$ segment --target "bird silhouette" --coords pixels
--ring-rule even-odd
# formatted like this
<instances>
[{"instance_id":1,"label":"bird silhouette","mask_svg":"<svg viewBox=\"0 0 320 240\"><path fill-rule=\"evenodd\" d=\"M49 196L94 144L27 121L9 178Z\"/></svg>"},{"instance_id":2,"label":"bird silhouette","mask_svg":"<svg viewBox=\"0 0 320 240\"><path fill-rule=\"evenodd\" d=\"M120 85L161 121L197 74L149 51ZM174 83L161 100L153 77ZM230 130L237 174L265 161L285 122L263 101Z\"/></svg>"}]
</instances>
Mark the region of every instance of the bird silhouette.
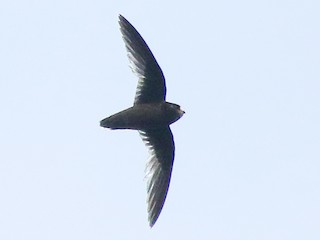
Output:
<instances>
[{"instance_id":1,"label":"bird silhouette","mask_svg":"<svg viewBox=\"0 0 320 240\"><path fill-rule=\"evenodd\" d=\"M148 217L150 228L154 225L160 214L166 198L170 182L175 152L174 138L170 129L169 125L180 119L185 112L177 104L166 102L166 88L165 79L162 71L151 51L137 30L120 14L119 19L120 28L127 51L132 70L139 78L133 106L101 120L100 125L101 127L113 129L129 129L138 130L143 141L149 149L150 157L146 166L147 192Z\"/></svg>"}]
</instances>

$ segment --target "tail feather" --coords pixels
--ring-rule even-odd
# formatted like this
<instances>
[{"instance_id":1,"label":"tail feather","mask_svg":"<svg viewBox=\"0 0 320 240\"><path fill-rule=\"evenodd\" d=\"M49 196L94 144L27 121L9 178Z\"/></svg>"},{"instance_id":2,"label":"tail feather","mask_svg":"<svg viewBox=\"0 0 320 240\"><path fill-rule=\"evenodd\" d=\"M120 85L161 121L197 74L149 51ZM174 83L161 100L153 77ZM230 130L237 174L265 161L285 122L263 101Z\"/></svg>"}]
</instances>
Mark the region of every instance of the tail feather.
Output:
<instances>
[{"instance_id":1,"label":"tail feather","mask_svg":"<svg viewBox=\"0 0 320 240\"><path fill-rule=\"evenodd\" d=\"M124 127L123 125L122 127L123 123L118 119L115 119L115 118L111 116L112 117L108 117L100 121L100 126L105 128L116 129L120 129Z\"/></svg>"},{"instance_id":2,"label":"tail feather","mask_svg":"<svg viewBox=\"0 0 320 240\"><path fill-rule=\"evenodd\" d=\"M111 116L106 118L100 121L100 126L105 128L114 129L132 129L132 126L131 128L129 124L128 126L128 121L124 118L118 115L113 115Z\"/></svg>"},{"instance_id":3,"label":"tail feather","mask_svg":"<svg viewBox=\"0 0 320 240\"><path fill-rule=\"evenodd\" d=\"M106 128L111 128L112 124L111 125L110 117L109 117L107 118L106 118L100 121L100 126Z\"/></svg>"}]
</instances>

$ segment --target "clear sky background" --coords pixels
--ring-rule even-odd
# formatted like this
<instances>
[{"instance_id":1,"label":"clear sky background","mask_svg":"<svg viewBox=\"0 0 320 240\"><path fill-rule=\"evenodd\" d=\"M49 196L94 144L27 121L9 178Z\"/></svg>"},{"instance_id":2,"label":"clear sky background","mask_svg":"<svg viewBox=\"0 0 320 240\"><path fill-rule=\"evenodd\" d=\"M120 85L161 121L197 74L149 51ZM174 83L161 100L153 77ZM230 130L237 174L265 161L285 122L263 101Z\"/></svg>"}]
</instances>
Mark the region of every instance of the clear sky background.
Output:
<instances>
[{"instance_id":1,"label":"clear sky background","mask_svg":"<svg viewBox=\"0 0 320 240\"><path fill-rule=\"evenodd\" d=\"M172 239L267 240L320 239L320 13L320 2L315 0L227 1L99 1L50 0L46 1L1 0L0 5L0 219L0 240L137 239ZM122 14L137 28L152 50L164 72L167 82L167 100L181 105L186 112L182 119L172 125L176 146L176 155L171 185L165 206L154 228L150 230L147 221L144 169L149 154L136 131L112 131L98 127L101 119L132 105L138 80L131 72L118 25L118 14Z\"/></svg>"}]
</instances>

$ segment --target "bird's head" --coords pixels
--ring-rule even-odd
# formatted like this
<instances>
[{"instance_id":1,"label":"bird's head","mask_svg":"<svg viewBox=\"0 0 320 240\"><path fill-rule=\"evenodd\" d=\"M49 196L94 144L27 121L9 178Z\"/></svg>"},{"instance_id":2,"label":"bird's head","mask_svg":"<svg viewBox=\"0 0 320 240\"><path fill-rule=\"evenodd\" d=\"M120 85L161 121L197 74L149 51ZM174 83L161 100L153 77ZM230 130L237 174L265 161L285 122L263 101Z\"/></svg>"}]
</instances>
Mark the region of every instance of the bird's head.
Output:
<instances>
[{"instance_id":1,"label":"bird's head","mask_svg":"<svg viewBox=\"0 0 320 240\"><path fill-rule=\"evenodd\" d=\"M172 103L168 103L169 108L171 109L170 112L172 112L175 117L173 118L175 118L174 121L176 121L180 118L185 114L185 110L184 112L179 105Z\"/></svg>"}]
</instances>

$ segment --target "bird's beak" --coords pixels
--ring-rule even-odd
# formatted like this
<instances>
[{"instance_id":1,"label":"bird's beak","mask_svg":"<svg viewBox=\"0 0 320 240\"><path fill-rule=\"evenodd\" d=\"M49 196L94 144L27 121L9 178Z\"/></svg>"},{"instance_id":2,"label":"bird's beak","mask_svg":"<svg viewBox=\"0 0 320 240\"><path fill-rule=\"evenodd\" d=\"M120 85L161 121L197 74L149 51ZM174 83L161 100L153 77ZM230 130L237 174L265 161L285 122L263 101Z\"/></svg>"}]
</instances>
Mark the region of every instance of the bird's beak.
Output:
<instances>
[{"instance_id":1,"label":"bird's beak","mask_svg":"<svg viewBox=\"0 0 320 240\"><path fill-rule=\"evenodd\" d=\"M179 111L181 116L186 113L185 112L185 110L184 112L180 107Z\"/></svg>"}]
</instances>

